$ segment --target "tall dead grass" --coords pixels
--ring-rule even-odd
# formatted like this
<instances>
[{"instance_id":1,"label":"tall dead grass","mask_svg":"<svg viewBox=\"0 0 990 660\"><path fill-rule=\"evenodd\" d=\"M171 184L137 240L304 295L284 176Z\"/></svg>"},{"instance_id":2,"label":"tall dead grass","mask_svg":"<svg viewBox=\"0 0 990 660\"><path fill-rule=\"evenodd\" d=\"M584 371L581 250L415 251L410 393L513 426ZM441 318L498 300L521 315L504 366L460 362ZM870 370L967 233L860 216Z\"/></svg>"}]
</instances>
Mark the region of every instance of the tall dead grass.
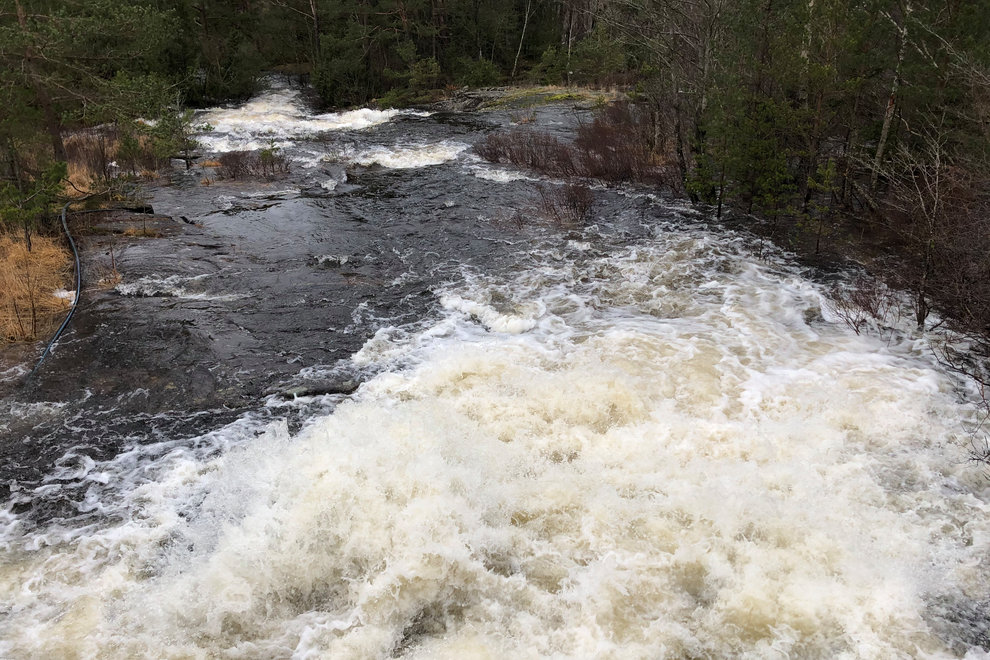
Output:
<instances>
[{"instance_id":1,"label":"tall dead grass","mask_svg":"<svg viewBox=\"0 0 990 660\"><path fill-rule=\"evenodd\" d=\"M36 340L53 331L61 320L62 316L71 304L71 298L62 298L55 295L56 291L68 285L71 272L71 260L69 255L56 239L40 236L32 237L30 252L22 240L0 234L0 342Z\"/></svg>"},{"instance_id":2,"label":"tall dead grass","mask_svg":"<svg viewBox=\"0 0 990 660\"><path fill-rule=\"evenodd\" d=\"M151 178L171 163L170 159L156 156L151 140L147 135L127 133L112 125L106 125L77 131L64 139L68 164L68 181L79 190L108 187L116 180L125 176Z\"/></svg>"}]
</instances>

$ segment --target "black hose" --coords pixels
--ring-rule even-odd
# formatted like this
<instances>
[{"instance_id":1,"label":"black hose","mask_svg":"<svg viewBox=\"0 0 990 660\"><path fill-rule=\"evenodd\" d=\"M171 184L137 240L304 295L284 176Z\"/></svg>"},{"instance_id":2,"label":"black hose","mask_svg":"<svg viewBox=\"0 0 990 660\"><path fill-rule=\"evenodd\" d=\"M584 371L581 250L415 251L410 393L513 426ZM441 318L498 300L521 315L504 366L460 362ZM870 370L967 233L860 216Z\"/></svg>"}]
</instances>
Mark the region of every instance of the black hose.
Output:
<instances>
[{"instance_id":1,"label":"black hose","mask_svg":"<svg viewBox=\"0 0 990 660\"><path fill-rule=\"evenodd\" d=\"M62 225L74 255L75 264L76 288L75 295L70 309L66 317L47 345L45 349L37 363L25 380L25 382L30 381L45 359L50 353L52 348L68 325L77 307L81 294L81 270L79 254L74 241L68 229L66 217L67 209L72 202L68 202L62 207L61 216Z\"/></svg>"}]
</instances>

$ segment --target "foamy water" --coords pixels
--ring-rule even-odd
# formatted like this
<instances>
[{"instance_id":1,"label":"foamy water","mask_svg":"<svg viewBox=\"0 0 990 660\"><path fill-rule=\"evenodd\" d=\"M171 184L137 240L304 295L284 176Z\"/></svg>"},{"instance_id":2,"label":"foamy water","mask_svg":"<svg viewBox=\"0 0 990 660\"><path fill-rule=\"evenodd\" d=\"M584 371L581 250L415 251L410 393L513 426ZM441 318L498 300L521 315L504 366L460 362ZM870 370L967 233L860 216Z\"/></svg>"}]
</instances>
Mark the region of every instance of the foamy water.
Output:
<instances>
[{"instance_id":1,"label":"foamy water","mask_svg":"<svg viewBox=\"0 0 990 660\"><path fill-rule=\"evenodd\" d=\"M474 177L486 180L501 183L509 183L519 181L536 181L539 180L522 172L506 169L502 169L484 165L473 165L469 169Z\"/></svg>"},{"instance_id":2,"label":"foamy water","mask_svg":"<svg viewBox=\"0 0 990 660\"><path fill-rule=\"evenodd\" d=\"M352 360L373 377L331 414L315 417L297 434L247 418L196 440L135 448L106 463L69 461L50 483L89 483L79 510L102 512L105 523L77 529L69 521L31 532L11 510L0 519L0 657L185 658L668 658L701 657L887 658L984 656L970 644L986 631L988 490L982 475L965 461L971 410L955 399L952 382L936 370L921 346L857 335L828 319L820 290L784 265L758 262L731 236L668 227L655 237L605 253L595 250L593 237L533 257L542 265L502 279L471 272L438 293L443 309L432 322L381 330Z\"/></svg>"},{"instance_id":3,"label":"foamy water","mask_svg":"<svg viewBox=\"0 0 990 660\"><path fill-rule=\"evenodd\" d=\"M392 109L378 110L366 108L348 111L314 115L305 111L299 91L277 87L235 108L214 108L203 113L196 119L200 125L208 124L213 130L197 134L196 139L207 152L220 153L238 150L258 150L272 145L284 148L289 146L296 140L315 136L320 133L347 130L361 130L389 122L400 114L423 114Z\"/></svg>"},{"instance_id":4,"label":"foamy water","mask_svg":"<svg viewBox=\"0 0 990 660\"><path fill-rule=\"evenodd\" d=\"M330 161L346 165L379 166L390 169L409 169L442 164L454 160L470 146L466 143L451 141L421 144L386 145L357 149L347 145L333 145L330 154L301 145L322 133L366 129L389 122L401 115L429 116L428 112L389 109L381 110L366 108L337 113L309 115L303 106L299 91L275 88L238 107L213 109L203 113L198 120L210 126L212 130L197 134L196 139L206 152L254 151L274 146L285 151L292 160L305 169L312 169ZM341 182L332 178L320 184L331 191Z\"/></svg>"},{"instance_id":5,"label":"foamy water","mask_svg":"<svg viewBox=\"0 0 990 660\"><path fill-rule=\"evenodd\" d=\"M439 165L453 160L470 147L466 143L451 141L444 141L437 143L413 145L384 146L368 149L345 158L346 162L367 166L376 165L391 169L405 169Z\"/></svg>"},{"instance_id":6,"label":"foamy water","mask_svg":"<svg viewBox=\"0 0 990 660\"><path fill-rule=\"evenodd\" d=\"M119 283L114 290L121 295L143 297L166 297L197 300L226 301L244 298L247 294L233 294L211 293L200 291L189 291L189 285L200 282L211 276L208 274L186 277L175 275L163 277L141 277L134 281Z\"/></svg>"}]
</instances>

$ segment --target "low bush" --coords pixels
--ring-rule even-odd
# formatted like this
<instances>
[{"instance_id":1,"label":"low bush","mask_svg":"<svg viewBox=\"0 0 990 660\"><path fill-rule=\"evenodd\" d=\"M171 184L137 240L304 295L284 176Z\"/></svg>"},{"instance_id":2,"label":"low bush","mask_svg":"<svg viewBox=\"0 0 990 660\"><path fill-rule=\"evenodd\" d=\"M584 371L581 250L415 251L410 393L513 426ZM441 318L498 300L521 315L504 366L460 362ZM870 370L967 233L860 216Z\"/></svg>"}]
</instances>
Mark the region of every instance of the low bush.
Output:
<instances>
[{"instance_id":1,"label":"low bush","mask_svg":"<svg viewBox=\"0 0 990 660\"><path fill-rule=\"evenodd\" d=\"M500 81L501 73L495 64L487 60L464 57L457 59L454 64L454 77L459 85L477 88L497 85Z\"/></svg>"},{"instance_id":2,"label":"low bush","mask_svg":"<svg viewBox=\"0 0 990 660\"><path fill-rule=\"evenodd\" d=\"M69 167L70 180L85 185L93 183L104 184L116 176L117 167L115 162L119 135L115 127L107 127L84 131L68 136L64 141Z\"/></svg>"},{"instance_id":3,"label":"low bush","mask_svg":"<svg viewBox=\"0 0 990 660\"><path fill-rule=\"evenodd\" d=\"M570 227L584 225L591 211L594 201L593 193L585 186L574 184L560 186L540 186L539 191L541 199L539 209L543 216L552 223L559 226Z\"/></svg>"},{"instance_id":4,"label":"low bush","mask_svg":"<svg viewBox=\"0 0 990 660\"><path fill-rule=\"evenodd\" d=\"M246 176L256 176L268 179L273 179L289 172L289 160L277 146L272 145L256 153L245 151L235 151L224 153L217 158L217 177L224 179L236 179Z\"/></svg>"},{"instance_id":5,"label":"low bush","mask_svg":"<svg viewBox=\"0 0 990 660\"><path fill-rule=\"evenodd\" d=\"M136 121L107 124L77 131L64 139L69 171L69 181L78 188L94 187L111 187L120 180L139 175L149 177L170 168L172 159L184 152L188 162L190 150L196 146L189 136L193 128L191 111L165 113L155 122Z\"/></svg>"},{"instance_id":6,"label":"low bush","mask_svg":"<svg viewBox=\"0 0 990 660\"><path fill-rule=\"evenodd\" d=\"M220 155L217 159L218 164L217 171L218 178L229 179L237 179L250 173L250 169L249 162L251 158L251 153L244 151L231 151Z\"/></svg>"},{"instance_id":7,"label":"low bush","mask_svg":"<svg viewBox=\"0 0 990 660\"><path fill-rule=\"evenodd\" d=\"M901 322L902 318L902 303L896 292L876 278L859 277L851 286L836 287L831 291L828 301L828 306L837 317L858 334L865 329L871 329L881 335L889 328Z\"/></svg>"},{"instance_id":8,"label":"low bush","mask_svg":"<svg viewBox=\"0 0 990 660\"><path fill-rule=\"evenodd\" d=\"M277 146L272 145L259 151L253 163L254 167L254 174L268 179L272 179L285 174L289 173L289 160L281 151Z\"/></svg>"}]
</instances>

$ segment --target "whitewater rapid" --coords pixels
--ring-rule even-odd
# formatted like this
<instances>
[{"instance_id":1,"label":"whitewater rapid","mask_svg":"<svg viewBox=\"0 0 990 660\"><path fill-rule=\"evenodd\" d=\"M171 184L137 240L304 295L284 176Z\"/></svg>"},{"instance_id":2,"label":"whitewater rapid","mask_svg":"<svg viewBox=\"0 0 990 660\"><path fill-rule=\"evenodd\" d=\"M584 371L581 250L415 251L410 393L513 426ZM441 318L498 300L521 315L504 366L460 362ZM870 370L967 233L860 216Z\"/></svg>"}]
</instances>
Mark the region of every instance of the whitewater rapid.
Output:
<instances>
[{"instance_id":1,"label":"whitewater rapid","mask_svg":"<svg viewBox=\"0 0 990 660\"><path fill-rule=\"evenodd\" d=\"M494 278L471 272L439 293L444 312L431 322L382 330L353 357L354 367L376 373L355 395L292 436L282 424L256 425L248 418L191 442L136 447L105 463L74 464L52 482L90 481L85 507L100 509L105 521L77 529L61 525L20 535L16 514L5 514L0 575L1 657L472 658L820 657L877 658L962 656L981 621L969 621L987 594L987 490L985 478L965 461L970 411L916 344L859 336L831 319L821 292L784 263L768 264L751 257L738 237L669 226L640 243L605 254L580 241L534 255L534 267L515 276Z\"/></svg>"},{"instance_id":2,"label":"whitewater rapid","mask_svg":"<svg viewBox=\"0 0 990 660\"><path fill-rule=\"evenodd\" d=\"M984 658L990 632L989 483L967 453L984 439L964 381L942 371L924 338L905 328L858 334L841 322L823 289L782 253L758 256L745 235L705 225L695 211L630 189L617 192L642 206L618 207L598 188L595 224L580 230L506 229L503 237L514 260L506 267L417 261L414 248L401 253L404 272L382 288L427 281L432 311L413 322L384 320L358 351L340 364L307 366L302 375L344 374L364 381L355 394L258 402L258 410L197 437L137 437L109 460L96 460L86 446L68 450L38 486L11 485L11 499L0 511L0 658L450 658ZM278 88L241 107L210 110L204 148L219 152L280 142L304 167L320 131L377 131L402 118L394 110L308 115L295 92ZM356 140L333 154L337 162L385 168L394 189L423 168L445 168L465 186L533 186L533 174L485 165L467 154L464 134L437 139L405 134L390 144ZM161 298L170 305L246 303L200 272L135 278L116 287L118 296ZM383 259L377 252L340 252L331 240L301 260L331 275ZM467 203L430 178L425 199L437 251L453 227L443 214ZM297 212L309 177L330 196L341 181L306 172L266 197ZM35 521L26 502L69 502L69 513ZM363 210L352 226L386 235L409 226L368 222ZM247 196L233 185L217 199L228 205ZM65 403L10 412L43 417ZM288 412L308 411L305 423L289 431ZM278 232L288 234L294 215L280 214ZM489 208L484 222L497 223L505 208ZM254 207L229 221L249 225ZM326 297L298 304L332 305Z\"/></svg>"},{"instance_id":3,"label":"whitewater rapid","mask_svg":"<svg viewBox=\"0 0 990 660\"><path fill-rule=\"evenodd\" d=\"M207 110L197 114L195 139L203 150L212 154L222 154L234 151L253 151L275 147L287 154L295 163L311 169L325 163L338 163L366 166L376 165L394 169L424 167L449 162L467 149L470 145L454 141L423 144L385 145L355 150L348 142L338 143L334 135L368 129L385 124L402 117L428 117L431 113L422 111L366 108L313 115L308 111L300 90L276 86L240 106ZM323 150L313 150L311 141L322 138ZM300 143L308 143L309 149L299 149Z\"/></svg>"}]
</instances>

